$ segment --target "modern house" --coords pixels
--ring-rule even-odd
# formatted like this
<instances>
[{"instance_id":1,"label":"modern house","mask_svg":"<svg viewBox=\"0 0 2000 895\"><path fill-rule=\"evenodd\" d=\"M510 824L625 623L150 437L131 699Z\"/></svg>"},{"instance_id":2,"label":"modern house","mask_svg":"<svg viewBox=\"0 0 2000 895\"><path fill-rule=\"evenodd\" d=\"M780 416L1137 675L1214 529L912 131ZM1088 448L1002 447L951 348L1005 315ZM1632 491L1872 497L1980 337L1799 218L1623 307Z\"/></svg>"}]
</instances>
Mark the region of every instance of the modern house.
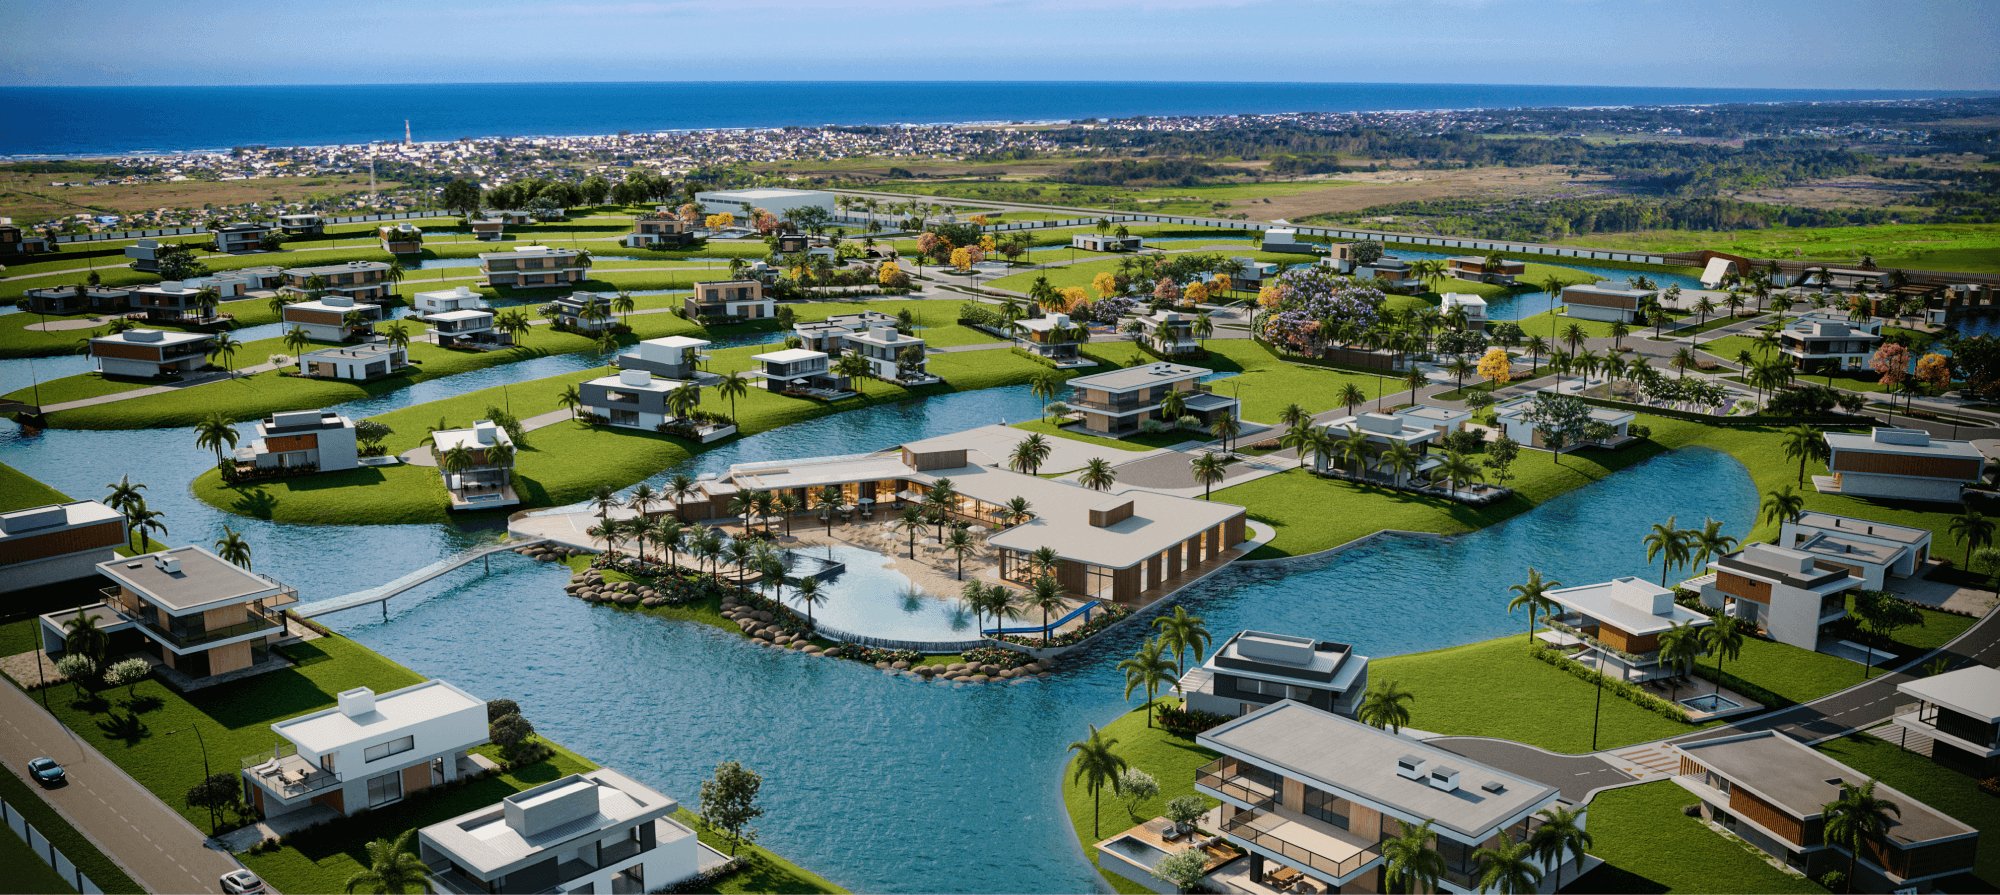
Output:
<instances>
[{"instance_id":1,"label":"modern house","mask_svg":"<svg viewBox=\"0 0 2000 895\"><path fill-rule=\"evenodd\" d=\"M549 305L550 315L557 324L580 331L593 332L616 328L618 321L611 308L617 295L609 293L576 292L564 297L553 299ZM590 308L594 301L600 314L587 314L586 309Z\"/></svg>"},{"instance_id":2,"label":"modern house","mask_svg":"<svg viewBox=\"0 0 2000 895\"><path fill-rule=\"evenodd\" d=\"M478 771L468 751L489 741L486 704L448 681L431 680L380 694L365 686L337 693L336 706L270 725L281 742L270 751L240 760L250 806L273 818L319 804L345 815L393 804L412 794Z\"/></svg>"},{"instance_id":3,"label":"modern house","mask_svg":"<svg viewBox=\"0 0 2000 895\"><path fill-rule=\"evenodd\" d=\"M1377 278L1381 280L1388 291L1397 292L1422 291L1426 286L1424 282L1416 273L1408 261L1393 255L1385 254L1373 262L1364 264L1358 263L1353 266L1352 276L1363 279Z\"/></svg>"},{"instance_id":4,"label":"modern house","mask_svg":"<svg viewBox=\"0 0 2000 895\"><path fill-rule=\"evenodd\" d=\"M527 288L556 288L575 284L586 278L588 269L581 252L575 249L540 246L519 246L509 252L480 253L482 280L479 285L498 287Z\"/></svg>"},{"instance_id":5,"label":"modern house","mask_svg":"<svg viewBox=\"0 0 2000 895\"><path fill-rule=\"evenodd\" d=\"M1140 338L1144 344L1165 356L1202 353L1203 349L1200 342L1194 334L1195 320L1178 312L1163 310L1151 315L1137 318L1142 328Z\"/></svg>"},{"instance_id":6,"label":"modern house","mask_svg":"<svg viewBox=\"0 0 2000 895\"><path fill-rule=\"evenodd\" d=\"M1325 711L1351 717L1368 685L1369 657L1357 655L1348 644L1302 637L1245 630L1232 636L1199 666L1181 679L1188 709L1239 717L1287 699Z\"/></svg>"},{"instance_id":7,"label":"modern house","mask_svg":"<svg viewBox=\"0 0 2000 895\"><path fill-rule=\"evenodd\" d=\"M1698 586L1703 604L1763 628L1772 639L1807 650L1817 650L1828 626L1846 616L1846 592L1861 586L1862 580L1842 566L1821 562L1815 554L1764 543L1754 543L1711 562L1709 569L1715 574L1690 580L1687 586Z\"/></svg>"},{"instance_id":8,"label":"modern house","mask_svg":"<svg viewBox=\"0 0 2000 895\"><path fill-rule=\"evenodd\" d=\"M1881 321L1855 321L1817 314L1788 319L1779 334L1779 353L1791 358L1801 370L1810 371L1829 369L1861 369L1866 368L1880 341Z\"/></svg>"},{"instance_id":9,"label":"modern house","mask_svg":"<svg viewBox=\"0 0 2000 895\"><path fill-rule=\"evenodd\" d=\"M0 513L0 593L94 576L97 564L116 559L115 549L129 543L123 515L97 501L78 501Z\"/></svg>"},{"instance_id":10,"label":"modern house","mask_svg":"<svg viewBox=\"0 0 2000 895\"><path fill-rule=\"evenodd\" d=\"M1108 234L1086 233L1073 235L1072 248L1098 252L1123 252L1139 250L1143 244L1142 238L1137 236L1126 236L1122 237Z\"/></svg>"},{"instance_id":11,"label":"modern house","mask_svg":"<svg viewBox=\"0 0 2000 895\"><path fill-rule=\"evenodd\" d=\"M92 287L78 284L28 289L24 292L28 312L42 314L118 313L129 310L130 289L98 286Z\"/></svg>"},{"instance_id":12,"label":"modern house","mask_svg":"<svg viewBox=\"0 0 2000 895\"><path fill-rule=\"evenodd\" d=\"M1181 417L1193 416L1206 426L1225 416L1240 416L1240 405L1237 399L1212 392L1201 380L1213 371L1209 369L1168 363L1154 363L1075 378L1069 382L1073 393L1067 404L1082 413L1082 429L1091 434L1119 437L1137 432L1145 420L1157 419L1169 425L1177 421L1168 418L1162 407L1168 392L1182 392Z\"/></svg>"},{"instance_id":13,"label":"modern house","mask_svg":"<svg viewBox=\"0 0 2000 895\"><path fill-rule=\"evenodd\" d=\"M851 393L849 377L831 371L828 354L804 349L787 349L753 356L752 360L761 366L749 375L761 377L765 390L781 393L802 393L822 397L841 397Z\"/></svg>"},{"instance_id":14,"label":"modern house","mask_svg":"<svg viewBox=\"0 0 2000 895\"><path fill-rule=\"evenodd\" d=\"M668 406L668 395L685 383L671 379L655 378L651 372L641 369L624 369L615 375L589 380L580 385L579 392L582 398L581 411L606 419L610 425L650 431L678 415Z\"/></svg>"},{"instance_id":15,"label":"modern house","mask_svg":"<svg viewBox=\"0 0 2000 895\"><path fill-rule=\"evenodd\" d=\"M211 334L176 332L141 328L89 338L89 354L96 359L98 371L106 375L145 378L197 371L206 365L206 359L215 337Z\"/></svg>"},{"instance_id":16,"label":"modern house","mask_svg":"<svg viewBox=\"0 0 2000 895\"><path fill-rule=\"evenodd\" d=\"M314 301L306 301L285 305L282 311L282 322L287 332L294 328L304 330L312 340L324 342L338 342L353 336L373 335L375 323L386 318L386 313L381 305L359 301L344 295L331 294ZM350 315L355 315L354 322L350 326Z\"/></svg>"},{"instance_id":17,"label":"modern house","mask_svg":"<svg viewBox=\"0 0 2000 895\"><path fill-rule=\"evenodd\" d=\"M638 215L633 218L633 230L623 238L622 243L627 248L677 248L691 243L693 239L691 231L675 212L665 205L654 212Z\"/></svg>"},{"instance_id":18,"label":"modern house","mask_svg":"<svg viewBox=\"0 0 2000 895\"><path fill-rule=\"evenodd\" d=\"M1484 298L1476 295L1453 293L1446 293L1442 298L1440 313L1448 317L1456 310L1462 310L1465 316L1468 328L1475 330L1483 329L1488 320L1488 305Z\"/></svg>"},{"instance_id":19,"label":"modern house","mask_svg":"<svg viewBox=\"0 0 2000 895\"><path fill-rule=\"evenodd\" d=\"M439 458L439 468L450 499L450 510L491 509L519 504L519 498L512 486L512 439L507 431L491 421L481 420L469 428L433 432L434 455ZM446 471L444 457L460 448L465 449L466 465L462 470ZM495 448L504 447L506 451L496 452Z\"/></svg>"},{"instance_id":20,"label":"modern house","mask_svg":"<svg viewBox=\"0 0 2000 895\"><path fill-rule=\"evenodd\" d=\"M506 223L505 219L497 217L485 217L469 221L469 228L476 241L498 241L502 239Z\"/></svg>"},{"instance_id":21,"label":"modern house","mask_svg":"<svg viewBox=\"0 0 2000 895\"><path fill-rule=\"evenodd\" d=\"M897 326L896 317L876 311L865 311L860 314L838 315L822 320L794 323L793 334L801 340L800 348L827 353L831 357L839 357L844 350L846 337L874 325Z\"/></svg>"},{"instance_id":22,"label":"modern house","mask_svg":"<svg viewBox=\"0 0 2000 895\"><path fill-rule=\"evenodd\" d=\"M1845 570L1861 579L1863 589L1884 590L1890 578L1906 578L1917 574L1929 559L1932 531L1824 513L1809 512L1782 523L1778 545L1812 555L1818 565Z\"/></svg>"},{"instance_id":23,"label":"modern house","mask_svg":"<svg viewBox=\"0 0 2000 895\"><path fill-rule=\"evenodd\" d=\"M1961 669L1901 683L1897 692L1917 698L1918 703L1897 708L1893 723L1907 731L1933 738L1932 758L1939 763L1983 779L2000 774L2000 669L1978 663Z\"/></svg>"},{"instance_id":24,"label":"modern house","mask_svg":"<svg viewBox=\"0 0 2000 895\"><path fill-rule=\"evenodd\" d=\"M233 254L262 251L264 238L273 228L268 225L245 222L237 222L213 227L209 234L219 252Z\"/></svg>"},{"instance_id":25,"label":"modern house","mask_svg":"<svg viewBox=\"0 0 2000 895\"><path fill-rule=\"evenodd\" d=\"M479 350L495 350L514 345L512 334L495 326L494 311L467 309L434 313L425 318L430 325L426 331L440 347Z\"/></svg>"},{"instance_id":26,"label":"modern house","mask_svg":"<svg viewBox=\"0 0 2000 895\"><path fill-rule=\"evenodd\" d=\"M1361 467L1363 477L1382 480L1394 487L1419 487L1429 482L1432 473L1442 462L1441 458L1430 455L1430 448L1441 436L1441 430L1427 421L1414 422L1392 413L1364 412L1357 415L1338 418L1325 424L1323 428L1329 437L1341 442L1358 432L1367 440L1371 459ZM1398 445L1406 449L1415 457L1415 465L1408 469L1390 470L1383 462L1384 454ZM1325 472L1334 470L1352 472L1353 460L1315 454L1316 471Z\"/></svg>"},{"instance_id":27,"label":"modern house","mask_svg":"<svg viewBox=\"0 0 2000 895\"><path fill-rule=\"evenodd\" d=\"M48 251L50 243L47 238L24 234L21 228L8 224L0 225L0 255L34 254Z\"/></svg>"},{"instance_id":28,"label":"modern house","mask_svg":"<svg viewBox=\"0 0 2000 895\"><path fill-rule=\"evenodd\" d=\"M1255 292L1261 289L1266 281L1276 276L1280 271L1281 265L1271 262L1262 262L1250 257L1242 256L1233 256L1230 260L1242 265L1242 272L1231 275L1231 292Z\"/></svg>"},{"instance_id":29,"label":"modern house","mask_svg":"<svg viewBox=\"0 0 2000 895\"><path fill-rule=\"evenodd\" d=\"M492 307L483 296L466 286L461 285L452 289L415 293L412 297L412 306L415 313L421 317L454 311L471 310L488 311Z\"/></svg>"},{"instance_id":30,"label":"modern house","mask_svg":"<svg viewBox=\"0 0 2000 895\"><path fill-rule=\"evenodd\" d=\"M378 341L356 345L331 347L301 354L297 361L298 372L303 375L324 378L364 381L394 374L410 365L407 349Z\"/></svg>"},{"instance_id":31,"label":"modern house","mask_svg":"<svg viewBox=\"0 0 2000 895\"><path fill-rule=\"evenodd\" d=\"M282 607L297 602L296 591L281 582L224 561L201 546L192 545L99 563L95 569L115 585L101 590L105 602L97 605L118 618L116 623L103 626L107 634L129 629L157 648L157 656L165 666L192 680L250 668L270 660L269 645L287 633ZM44 643L55 644L63 641L63 629L48 616L43 617Z\"/></svg>"},{"instance_id":32,"label":"modern house","mask_svg":"<svg viewBox=\"0 0 2000 895\"><path fill-rule=\"evenodd\" d=\"M322 266L284 269L284 284L279 291L291 295L311 295L316 291L323 296L339 296L358 302L372 301L389 296L393 285L389 279L389 263L374 261L356 261Z\"/></svg>"},{"instance_id":33,"label":"modern house","mask_svg":"<svg viewBox=\"0 0 2000 895\"><path fill-rule=\"evenodd\" d=\"M1868 434L1828 432L1823 435L1830 453L1827 463L1831 476L1813 476L1814 485L1821 493L1836 493L1868 497L1957 502L1964 486L1979 483L1986 462L1982 453L1969 442L1935 438L1925 430L1876 427Z\"/></svg>"},{"instance_id":34,"label":"modern house","mask_svg":"<svg viewBox=\"0 0 2000 895\"><path fill-rule=\"evenodd\" d=\"M1014 326L1020 335L1021 347L1053 362L1058 368L1094 366L1096 362L1080 356L1080 348L1084 341L1075 335L1074 327L1081 325L1072 323L1067 314L1048 314L1041 317L1015 321Z\"/></svg>"},{"instance_id":35,"label":"modern house","mask_svg":"<svg viewBox=\"0 0 2000 895\"><path fill-rule=\"evenodd\" d=\"M901 333L893 323L879 323L857 332L851 332L842 337L846 352L859 356L868 362L871 375L881 379L906 385L918 385L939 382L940 378L927 372L926 343L924 339Z\"/></svg>"},{"instance_id":36,"label":"modern house","mask_svg":"<svg viewBox=\"0 0 2000 895\"><path fill-rule=\"evenodd\" d=\"M687 319L699 321L721 321L759 319L776 316L776 301L765 296L764 283L755 279L700 282L695 284L694 292L684 300L684 311Z\"/></svg>"},{"instance_id":37,"label":"modern house","mask_svg":"<svg viewBox=\"0 0 2000 895\"><path fill-rule=\"evenodd\" d=\"M632 352L619 355L612 362L622 370L647 372L657 379L671 380L674 385L689 381L700 381L705 385L719 377L700 371L699 366L712 358L701 351L711 342L684 336L671 336L638 342Z\"/></svg>"},{"instance_id":38,"label":"modern house","mask_svg":"<svg viewBox=\"0 0 2000 895\"><path fill-rule=\"evenodd\" d=\"M309 467L323 472L353 469L358 467L358 443L354 422L339 414L321 409L275 413L255 423L253 440L247 445L236 450L234 455L237 467L250 469L297 468Z\"/></svg>"},{"instance_id":39,"label":"modern house","mask_svg":"<svg viewBox=\"0 0 2000 895\"><path fill-rule=\"evenodd\" d=\"M1517 278L1525 274L1525 262L1515 259L1499 258L1490 263L1486 256L1457 256L1446 259L1447 269L1451 275L1461 280L1502 285L1514 285Z\"/></svg>"},{"instance_id":40,"label":"modern house","mask_svg":"<svg viewBox=\"0 0 2000 895\"><path fill-rule=\"evenodd\" d=\"M164 243L157 239L144 238L136 241L134 245L126 247L123 251L123 255L132 260L128 266L135 270L143 272L156 273L160 271L160 262L169 255L183 250L179 243Z\"/></svg>"},{"instance_id":41,"label":"modern house","mask_svg":"<svg viewBox=\"0 0 2000 895\"><path fill-rule=\"evenodd\" d=\"M1296 228L1271 228L1264 231L1260 246L1261 251L1279 253L1310 254L1320 251L1322 247L1314 244L1300 241Z\"/></svg>"},{"instance_id":42,"label":"modern house","mask_svg":"<svg viewBox=\"0 0 2000 895\"><path fill-rule=\"evenodd\" d=\"M1848 872L1850 851L1828 840L1826 809L1841 796L1841 784L1865 785L1871 778L1777 731L1766 731L1669 745L1680 760L1674 782L1699 797L1701 815L1811 880L1832 871ZM1942 879L1973 869L1980 832L1886 785L1877 784L1874 795L1898 807L1884 835L1864 843L1851 884L1854 892L1933 892Z\"/></svg>"},{"instance_id":43,"label":"modern house","mask_svg":"<svg viewBox=\"0 0 2000 895\"><path fill-rule=\"evenodd\" d=\"M1534 395L1528 395L1493 406L1495 417L1505 435L1516 442L1539 449L1547 449L1547 432L1527 419L1527 413L1534 405ZM1629 425L1636 420L1635 412L1592 406L1588 406L1588 422L1610 427L1611 436L1603 441L1594 441L1583 435L1565 445L1563 450L1570 450L1588 444L1606 447L1618 446L1629 440Z\"/></svg>"},{"instance_id":44,"label":"modern house","mask_svg":"<svg viewBox=\"0 0 2000 895\"><path fill-rule=\"evenodd\" d=\"M739 221L748 221L752 209L761 209L780 218L794 208L814 207L822 209L831 215L837 213L834 194L822 191L778 188L751 188L747 189L697 192L693 201L711 213L731 213Z\"/></svg>"},{"instance_id":45,"label":"modern house","mask_svg":"<svg viewBox=\"0 0 2000 895\"><path fill-rule=\"evenodd\" d=\"M660 891L728 860L700 843L694 831L671 818L680 806L675 800L606 768L568 776L516 793L497 804L418 829L418 852L441 892L469 895L504 892L599 893L631 895Z\"/></svg>"},{"instance_id":46,"label":"modern house","mask_svg":"<svg viewBox=\"0 0 2000 895\"><path fill-rule=\"evenodd\" d=\"M1626 680L1647 680L1682 673L1686 670L1661 665L1661 635L1677 626L1710 627L1714 622L1706 615L1676 604L1673 591L1634 577L1622 577L1603 583L1555 589L1544 595L1562 610L1543 619L1553 631L1538 635L1556 649L1570 654L1580 664Z\"/></svg>"},{"instance_id":47,"label":"modern house","mask_svg":"<svg viewBox=\"0 0 2000 895\"><path fill-rule=\"evenodd\" d=\"M1432 427L1441 435L1461 430L1473 417L1472 411L1455 409L1438 406L1417 404L1394 411L1394 415L1400 418L1406 427Z\"/></svg>"},{"instance_id":48,"label":"modern house","mask_svg":"<svg viewBox=\"0 0 2000 895\"><path fill-rule=\"evenodd\" d=\"M404 222L397 224L385 224L378 228L377 235L381 250L394 254L412 254L421 252L423 244L423 230L411 223Z\"/></svg>"},{"instance_id":49,"label":"modern house","mask_svg":"<svg viewBox=\"0 0 2000 895\"><path fill-rule=\"evenodd\" d=\"M1643 322L1645 309L1656 300L1657 291L1595 284L1574 284L1565 286L1561 294L1561 302L1567 306L1567 316L1580 319L1628 323Z\"/></svg>"},{"instance_id":50,"label":"modern house","mask_svg":"<svg viewBox=\"0 0 2000 895\"><path fill-rule=\"evenodd\" d=\"M143 315L147 320L183 324L211 324L223 321L214 304L231 297L224 290L228 285L210 282L211 277L184 281L167 281L130 288L126 301L132 310ZM213 287L214 294L207 296L213 303L204 306L204 291Z\"/></svg>"},{"instance_id":51,"label":"modern house","mask_svg":"<svg viewBox=\"0 0 2000 895\"><path fill-rule=\"evenodd\" d=\"M299 214L281 215L278 220L282 232L286 237L315 236L324 234L325 222L319 214L303 213Z\"/></svg>"},{"instance_id":52,"label":"modern house","mask_svg":"<svg viewBox=\"0 0 2000 895\"><path fill-rule=\"evenodd\" d=\"M1220 801L1220 834L1249 852L1247 879L1231 888L1254 892L1282 892L1302 875L1326 892L1385 892L1382 841L1402 834L1399 821L1413 826L1430 822L1444 867L1437 891L1458 893L1475 891L1478 850L1499 845L1503 834L1520 843L1537 825L1536 812L1564 805L1557 788L1493 768L1459 755L1288 699L1198 734L1196 743L1222 755L1195 772L1195 791Z\"/></svg>"}]
</instances>

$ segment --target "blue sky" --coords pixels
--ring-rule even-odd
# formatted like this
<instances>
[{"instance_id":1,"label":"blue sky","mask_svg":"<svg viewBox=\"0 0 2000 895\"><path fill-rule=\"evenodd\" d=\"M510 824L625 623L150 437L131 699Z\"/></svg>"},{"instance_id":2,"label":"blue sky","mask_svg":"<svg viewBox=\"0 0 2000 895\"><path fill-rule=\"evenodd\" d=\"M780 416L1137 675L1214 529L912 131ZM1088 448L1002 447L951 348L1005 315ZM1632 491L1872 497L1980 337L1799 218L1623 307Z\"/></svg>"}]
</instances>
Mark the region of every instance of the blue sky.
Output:
<instances>
[{"instance_id":1,"label":"blue sky","mask_svg":"<svg viewBox=\"0 0 2000 895\"><path fill-rule=\"evenodd\" d=\"M57 3L19 0L0 31L0 85L159 85L721 80L1200 80L2000 90L1999 3L1992 0L1335 0L957 0L945 3L902 0L486 0L464 3L423 0L332 0L325 2L111 0Z\"/></svg>"}]
</instances>

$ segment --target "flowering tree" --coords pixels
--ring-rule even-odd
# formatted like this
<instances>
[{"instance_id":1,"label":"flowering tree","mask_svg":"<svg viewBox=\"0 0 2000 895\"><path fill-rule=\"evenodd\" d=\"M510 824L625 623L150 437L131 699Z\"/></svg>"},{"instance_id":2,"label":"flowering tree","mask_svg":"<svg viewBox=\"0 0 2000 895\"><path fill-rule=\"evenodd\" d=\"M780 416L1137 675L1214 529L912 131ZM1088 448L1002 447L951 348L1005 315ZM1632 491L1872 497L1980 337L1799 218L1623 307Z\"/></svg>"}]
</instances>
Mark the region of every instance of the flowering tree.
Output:
<instances>
[{"instance_id":1,"label":"flowering tree","mask_svg":"<svg viewBox=\"0 0 2000 895\"><path fill-rule=\"evenodd\" d=\"M1871 359L1871 369L1882 375L1880 380L1883 385L1893 388L1907 378L1910 367L1909 351L1904 346L1892 343L1884 343Z\"/></svg>"},{"instance_id":2,"label":"flowering tree","mask_svg":"<svg viewBox=\"0 0 2000 895\"><path fill-rule=\"evenodd\" d=\"M1283 304L1285 295L1284 286L1276 283L1260 287L1258 298L1259 307L1270 308L1276 308Z\"/></svg>"},{"instance_id":3,"label":"flowering tree","mask_svg":"<svg viewBox=\"0 0 2000 895\"><path fill-rule=\"evenodd\" d=\"M1335 329L1350 324L1358 331L1374 327L1379 317L1378 310L1385 297L1379 290L1360 281L1338 275L1329 268L1316 266L1285 270L1260 295L1260 303L1267 309L1259 313L1256 325L1258 334L1264 340L1294 353L1309 351L1317 336L1329 325Z\"/></svg>"},{"instance_id":4,"label":"flowering tree","mask_svg":"<svg viewBox=\"0 0 2000 895\"><path fill-rule=\"evenodd\" d=\"M1184 293L1184 302L1191 305L1198 305L1206 302L1209 298L1208 289L1203 283L1197 282L1188 286Z\"/></svg>"},{"instance_id":5,"label":"flowering tree","mask_svg":"<svg viewBox=\"0 0 2000 895\"><path fill-rule=\"evenodd\" d=\"M1069 313L1088 305L1090 300L1086 290L1082 287L1064 287L1061 291L1065 313Z\"/></svg>"},{"instance_id":6,"label":"flowering tree","mask_svg":"<svg viewBox=\"0 0 2000 895\"><path fill-rule=\"evenodd\" d=\"M974 225L982 227L987 226L988 222L987 216L983 214L971 216L969 220Z\"/></svg>"},{"instance_id":7,"label":"flowering tree","mask_svg":"<svg viewBox=\"0 0 2000 895\"><path fill-rule=\"evenodd\" d=\"M1917 362L1915 377L1932 389L1941 391L1949 387L1952 375L1950 360L1947 356L1934 353L1927 353Z\"/></svg>"},{"instance_id":8,"label":"flowering tree","mask_svg":"<svg viewBox=\"0 0 2000 895\"><path fill-rule=\"evenodd\" d=\"M987 253L985 249L979 246L975 245L966 247L963 251L967 253L970 264L977 264L982 262L986 259Z\"/></svg>"},{"instance_id":9,"label":"flowering tree","mask_svg":"<svg viewBox=\"0 0 2000 895\"><path fill-rule=\"evenodd\" d=\"M884 260L877 271L878 283L885 286L890 285L900 277L901 271L895 260Z\"/></svg>"},{"instance_id":10,"label":"flowering tree","mask_svg":"<svg viewBox=\"0 0 2000 895\"><path fill-rule=\"evenodd\" d=\"M1501 384L1509 382L1511 378L1511 360L1503 348L1490 348L1478 363L1478 373L1489 381Z\"/></svg>"},{"instance_id":11,"label":"flowering tree","mask_svg":"<svg viewBox=\"0 0 2000 895\"><path fill-rule=\"evenodd\" d=\"M918 247L921 254L930 255L935 253L943 242L942 238L935 233L926 231L918 235Z\"/></svg>"},{"instance_id":12,"label":"flowering tree","mask_svg":"<svg viewBox=\"0 0 2000 895\"><path fill-rule=\"evenodd\" d=\"M683 224L689 227L693 227L701 220L700 211L694 203L687 203L680 206L678 213L679 217Z\"/></svg>"},{"instance_id":13,"label":"flowering tree","mask_svg":"<svg viewBox=\"0 0 2000 895\"><path fill-rule=\"evenodd\" d=\"M963 248L958 248L951 251L950 262L953 267L959 270L965 270L969 268L972 262L972 256L970 250Z\"/></svg>"},{"instance_id":14,"label":"flowering tree","mask_svg":"<svg viewBox=\"0 0 2000 895\"><path fill-rule=\"evenodd\" d=\"M1108 271L1097 274L1093 281L1093 287L1100 299L1113 296L1119 292L1115 275Z\"/></svg>"},{"instance_id":15,"label":"flowering tree","mask_svg":"<svg viewBox=\"0 0 2000 895\"><path fill-rule=\"evenodd\" d=\"M1211 286L1211 292L1218 295L1226 293L1233 289L1233 281L1229 274L1225 273L1217 273L1214 277Z\"/></svg>"},{"instance_id":16,"label":"flowering tree","mask_svg":"<svg viewBox=\"0 0 2000 895\"><path fill-rule=\"evenodd\" d=\"M708 215L705 220L705 227L712 231L728 228L734 224L734 217L732 213L725 212L717 214Z\"/></svg>"},{"instance_id":17,"label":"flowering tree","mask_svg":"<svg viewBox=\"0 0 2000 895\"><path fill-rule=\"evenodd\" d=\"M1179 303L1182 294L1180 286L1170 278L1163 277L1158 280L1153 294L1156 299L1170 303Z\"/></svg>"},{"instance_id":18,"label":"flowering tree","mask_svg":"<svg viewBox=\"0 0 2000 895\"><path fill-rule=\"evenodd\" d=\"M997 250L997 242L994 236L990 234L982 234L979 240L978 248L984 253L991 254Z\"/></svg>"}]
</instances>

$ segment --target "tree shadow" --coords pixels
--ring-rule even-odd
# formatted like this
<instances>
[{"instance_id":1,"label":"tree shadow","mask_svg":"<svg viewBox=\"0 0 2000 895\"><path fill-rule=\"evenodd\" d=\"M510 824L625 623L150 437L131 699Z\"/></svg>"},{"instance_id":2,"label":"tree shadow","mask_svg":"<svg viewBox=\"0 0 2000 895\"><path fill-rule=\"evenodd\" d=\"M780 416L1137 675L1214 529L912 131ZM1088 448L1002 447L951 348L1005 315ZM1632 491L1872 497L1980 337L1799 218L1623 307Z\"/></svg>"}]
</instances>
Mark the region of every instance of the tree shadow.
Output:
<instances>
[{"instance_id":1,"label":"tree shadow","mask_svg":"<svg viewBox=\"0 0 2000 895\"><path fill-rule=\"evenodd\" d=\"M1668 887L1656 881L1608 863L1600 865L1576 881L1567 883L1565 887L1573 891L1603 893L1643 893L1649 895L1668 892Z\"/></svg>"},{"instance_id":2,"label":"tree shadow","mask_svg":"<svg viewBox=\"0 0 2000 895\"><path fill-rule=\"evenodd\" d=\"M125 704L127 711L134 714L146 713L159 710L164 706L164 701L157 696L147 695L129 699Z\"/></svg>"},{"instance_id":3,"label":"tree shadow","mask_svg":"<svg viewBox=\"0 0 2000 895\"><path fill-rule=\"evenodd\" d=\"M230 502L230 509L237 514L268 521L274 518L275 509L278 503L277 499L264 488L260 486L254 486L247 490L239 489L239 496Z\"/></svg>"},{"instance_id":4,"label":"tree shadow","mask_svg":"<svg viewBox=\"0 0 2000 895\"><path fill-rule=\"evenodd\" d=\"M120 717L113 713L107 719L97 722L97 727L107 738L124 742L126 746L131 747L150 737L150 729L135 713Z\"/></svg>"}]
</instances>

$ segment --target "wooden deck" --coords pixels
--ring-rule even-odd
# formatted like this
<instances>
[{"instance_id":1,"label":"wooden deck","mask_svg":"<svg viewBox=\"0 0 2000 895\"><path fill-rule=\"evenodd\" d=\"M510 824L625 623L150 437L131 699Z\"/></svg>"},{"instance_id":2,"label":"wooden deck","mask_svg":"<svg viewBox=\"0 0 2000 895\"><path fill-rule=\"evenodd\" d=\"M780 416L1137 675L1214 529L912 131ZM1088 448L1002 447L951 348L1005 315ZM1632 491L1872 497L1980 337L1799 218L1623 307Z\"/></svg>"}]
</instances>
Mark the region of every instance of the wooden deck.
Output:
<instances>
[{"instance_id":1,"label":"wooden deck","mask_svg":"<svg viewBox=\"0 0 2000 895\"><path fill-rule=\"evenodd\" d=\"M1206 836L1192 834L1175 841L1168 841L1164 835L1172 825L1166 818L1154 818L1102 841L1107 842L1128 835L1145 842L1170 854L1187 850L1189 843L1218 834L1213 830L1207 831ZM1247 853L1225 840L1213 845L1205 846L1201 849L1207 858L1204 868L1205 874Z\"/></svg>"}]
</instances>

